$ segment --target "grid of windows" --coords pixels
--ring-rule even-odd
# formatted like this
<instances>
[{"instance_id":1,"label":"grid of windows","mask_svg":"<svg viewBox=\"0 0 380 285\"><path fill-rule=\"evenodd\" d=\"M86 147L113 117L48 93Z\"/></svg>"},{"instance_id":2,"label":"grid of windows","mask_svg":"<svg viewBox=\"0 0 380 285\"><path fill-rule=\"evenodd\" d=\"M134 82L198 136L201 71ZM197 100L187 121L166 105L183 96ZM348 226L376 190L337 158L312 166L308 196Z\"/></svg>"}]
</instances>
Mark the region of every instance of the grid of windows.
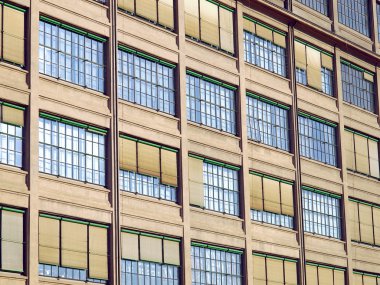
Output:
<instances>
[{"instance_id":1,"label":"grid of windows","mask_svg":"<svg viewBox=\"0 0 380 285\"><path fill-rule=\"evenodd\" d=\"M368 0L338 0L338 14L339 22L348 27L366 36L370 36L369 21L369 9Z\"/></svg>"},{"instance_id":2,"label":"grid of windows","mask_svg":"<svg viewBox=\"0 0 380 285\"><path fill-rule=\"evenodd\" d=\"M299 131L300 151L301 156L316 160L330 165L337 166L337 157L336 150L337 152L336 139L336 130L335 125L324 121L318 118L313 118L307 115L299 115L298 118Z\"/></svg>"},{"instance_id":3,"label":"grid of windows","mask_svg":"<svg viewBox=\"0 0 380 285\"><path fill-rule=\"evenodd\" d=\"M96 283L106 284L108 282L105 280L88 278L88 271L84 269L77 269L64 267L60 266L44 264L39 264L39 275L42 276L64 279L83 281L89 282Z\"/></svg>"},{"instance_id":4,"label":"grid of windows","mask_svg":"<svg viewBox=\"0 0 380 285\"><path fill-rule=\"evenodd\" d=\"M374 104L374 99L375 93L374 88L373 77L364 71L364 70L345 62L341 62L342 85L344 101L355 105L366 110L373 112L375 111Z\"/></svg>"},{"instance_id":5,"label":"grid of windows","mask_svg":"<svg viewBox=\"0 0 380 285\"><path fill-rule=\"evenodd\" d=\"M247 118L248 138L283 150L289 151L289 137L288 114L287 107L279 107L279 105L266 99L260 100L256 97L247 96Z\"/></svg>"},{"instance_id":6,"label":"grid of windows","mask_svg":"<svg viewBox=\"0 0 380 285\"><path fill-rule=\"evenodd\" d=\"M40 21L39 28L39 69L40 73L63 80L88 88L98 91L103 92L105 83L104 76L104 44L102 39L63 24L52 24L44 21Z\"/></svg>"},{"instance_id":7,"label":"grid of windows","mask_svg":"<svg viewBox=\"0 0 380 285\"><path fill-rule=\"evenodd\" d=\"M119 98L156 110L174 115L175 113L174 65L168 64L158 60L157 61L149 60L140 53L143 56L138 56L135 51L129 52L118 49L118 94Z\"/></svg>"},{"instance_id":8,"label":"grid of windows","mask_svg":"<svg viewBox=\"0 0 380 285\"><path fill-rule=\"evenodd\" d=\"M304 231L335 238L340 239L342 238L341 230L341 222L340 201L340 197L335 195L315 192L316 191L311 191L304 188L302 191L303 205L304 227Z\"/></svg>"},{"instance_id":9,"label":"grid of windows","mask_svg":"<svg viewBox=\"0 0 380 285\"><path fill-rule=\"evenodd\" d=\"M321 69L321 82L322 92L328 95L332 96L333 94L333 71L322 66ZM307 79L307 75L306 70L297 67L296 70L296 81L301 84L306 85L308 85Z\"/></svg>"},{"instance_id":10,"label":"grid of windows","mask_svg":"<svg viewBox=\"0 0 380 285\"><path fill-rule=\"evenodd\" d=\"M4 122L0 122L0 163L6 164L18 167L22 167L23 130L23 127L19 126L12 125Z\"/></svg>"},{"instance_id":11,"label":"grid of windows","mask_svg":"<svg viewBox=\"0 0 380 285\"><path fill-rule=\"evenodd\" d=\"M234 87L223 87L227 84L219 84L208 81L200 77L193 76L188 74L187 77L186 87L187 101L187 119L191 121L215 128L229 133L236 134L236 116L235 95Z\"/></svg>"},{"instance_id":12,"label":"grid of windows","mask_svg":"<svg viewBox=\"0 0 380 285\"><path fill-rule=\"evenodd\" d=\"M177 191L176 187L171 186L162 184L159 178L145 175L129 171L120 170L120 189L127 192L136 193L157 198L177 202Z\"/></svg>"},{"instance_id":13,"label":"grid of windows","mask_svg":"<svg viewBox=\"0 0 380 285\"><path fill-rule=\"evenodd\" d=\"M204 204L206 209L212 210L229 214L237 216L239 215L239 198L238 175L238 171L224 167L209 163L203 162L204 200Z\"/></svg>"},{"instance_id":14,"label":"grid of windows","mask_svg":"<svg viewBox=\"0 0 380 285\"><path fill-rule=\"evenodd\" d=\"M180 285L180 279L179 275L180 267L172 265L155 263L155 262L140 261L136 261L121 259L121 285L150 285L154 284L158 285L162 284L171 285Z\"/></svg>"},{"instance_id":15,"label":"grid of windows","mask_svg":"<svg viewBox=\"0 0 380 285\"><path fill-rule=\"evenodd\" d=\"M298 0L298 1L316 11L322 14L327 16L328 14L329 8L328 10L329 1L327 0Z\"/></svg>"},{"instance_id":16,"label":"grid of windows","mask_svg":"<svg viewBox=\"0 0 380 285\"><path fill-rule=\"evenodd\" d=\"M241 254L230 252L227 250L220 250L204 247L192 246L191 248L192 270L192 285L204 285L209 284L228 285L232 284L237 285L242 284L241 261Z\"/></svg>"},{"instance_id":17,"label":"grid of windows","mask_svg":"<svg viewBox=\"0 0 380 285\"><path fill-rule=\"evenodd\" d=\"M287 72L286 59L286 48L280 46L268 40L246 31L244 33L245 61L258 66L267 70L286 77Z\"/></svg>"},{"instance_id":18,"label":"grid of windows","mask_svg":"<svg viewBox=\"0 0 380 285\"><path fill-rule=\"evenodd\" d=\"M42 172L72 179L105 186L105 135L89 131L86 127L77 126L59 121L41 117L39 121L39 170Z\"/></svg>"},{"instance_id":19,"label":"grid of windows","mask_svg":"<svg viewBox=\"0 0 380 285\"><path fill-rule=\"evenodd\" d=\"M260 211L252 209L251 210L251 219L255 221L271 224L279 226L293 229L294 227L293 217L264 211Z\"/></svg>"}]
</instances>

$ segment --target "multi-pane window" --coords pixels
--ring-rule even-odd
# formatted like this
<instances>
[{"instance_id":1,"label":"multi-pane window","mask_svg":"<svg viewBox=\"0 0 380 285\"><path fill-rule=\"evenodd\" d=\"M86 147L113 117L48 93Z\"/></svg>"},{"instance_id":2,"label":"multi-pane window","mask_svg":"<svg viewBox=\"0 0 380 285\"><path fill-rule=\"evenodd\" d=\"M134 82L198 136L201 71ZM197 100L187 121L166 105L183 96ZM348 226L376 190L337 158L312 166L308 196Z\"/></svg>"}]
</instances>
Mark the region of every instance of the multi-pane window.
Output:
<instances>
[{"instance_id":1,"label":"multi-pane window","mask_svg":"<svg viewBox=\"0 0 380 285\"><path fill-rule=\"evenodd\" d=\"M239 167L229 165L208 159L204 159L197 156L191 155L189 158L189 177L190 199L190 204L203 208L228 214L232 215L239 216L239 196L238 173Z\"/></svg>"},{"instance_id":2,"label":"multi-pane window","mask_svg":"<svg viewBox=\"0 0 380 285\"><path fill-rule=\"evenodd\" d=\"M378 33L378 39L380 42L380 3L376 3L376 13L377 17Z\"/></svg>"},{"instance_id":3,"label":"multi-pane window","mask_svg":"<svg viewBox=\"0 0 380 285\"><path fill-rule=\"evenodd\" d=\"M41 20L39 26L39 69L40 73L63 80L91 89L101 92L105 91L104 43L106 40L102 38L81 30L48 18L41 16Z\"/></svg>"},{"instance_id":4,"label":"multi-pane window","mask_svg":"<svg viewBox=\"0 0 380 285\"><path fill-rule=\"evenodd\" d=\"M348 27L366 36L370 37L369 18L369 0L338 0L338 16L339 22Z\"/></svg>"},{"instance_id":5,"label":"multi-pane window","mask_svg":"<svg viewBox=\"0 0 380 285\"><path fill-rule=\"evenodd\" d=\"M4 102L0 102L0 163L14 166L22 168L23 144L24 115L25 108Z\"/></svg>"},{"instance_id":6,"label":"multi-pane window","mask_svg":"<svg viewBox=\"0 0 380 285\"><path fill-rule=\"evenodd\" d=\"M188 71L186 84L187 104L187 119L194 122L198 123L223 131L234 134L236 134L236 105L235 92L236 88L205 76L202 76L193 72Z\"/></svg>"},{"instance_id":7,"label":"multi-pane window","mask_svg":"<svg viewBox=\"0 0 380 285\"><path fill-rule=\"evenodd\" d=\"M125 191L176 202L177 200L178 174L177 165L177 150L127 136L121 135L119 139L120 171L120 189Z\"/></svg>"},{"instance_id":8,"label":"multi-pane window","mask_svg":"<svg viewBox=\"0 0 380 285\"><path fill-rule=\"evenodd\" d=\"M373 285L380 284L380 274L376 273L370 273L358 271L354 270L354 282L352 282L356 285Z\"/></svg>"},{"instance_id":9,"label":"multi-pane window","mask_svg":"<svg viewBox=\"0 0 380 285\"><path fill-rule=\"evenodd\" d=\"M121 285L153 285L157 284L180 285L180 240L175 238L123 229L121 235L121 245L122 249L121 266Z\"/></svg>"},{"instance_id":10,"label":"multi-pane window","mask_svg":"<svg viewBox=\"0 0 380 285\"><path fill-rule=\"evenodd\" d=\"M196 40L198 40L211 46L231 54L234 54L235 50L234 45L234 10L224 5L220 4L215 1L201 0L185 0L185 31L187 36Z\"/></svg>"},{"instance_id":11,"label":"multi-pane window","mask_svg":"<svg viewBox=\"0 0 380 285\"><path fill-rule=\"evenodd\" d=\"M301 156L302 156L328 164L333 166L337 166L337 156L336 133L336 125L316 117L308 115L303 113L299 113L298 120L299 134L300 152Z\"/></svg>"},{"instance_id":12,"label":"multi-pane window","mask_svg":"<svg viewBox=\"0 0 380 285\"><path fill-rule=\"evenodd\" d=\"M118 56L118 97L125 100L162 112L175 115L175 84L174 79L175 65L166 62L119 45Z\"/></svg>"},{"instance_id":13,"label":"multi-pane window","mask_svg":"<svg viewBox=\"0 0 380 285\"><path fill-rule=\"evenodd\" d=\"M267 70L283 76L287 76L286 53L286 34L282 32L250 18L244 15L244 42L245 52L244 54L246 62L256 65Z\"/></svg>"},{"instance_id":14,"label":"multi-pane window","mask_svg":"<svg viewBox=\"0 0 380 285\"><path fill-rule=\"evenodd\" d=\"M298 274L297 271L297 261L292 259L273 256L268 255L259 253L253 253L253 284L261 284L292 285L297 285Z\"/></svg>"},{"instance_id":15,"label":"multi-pane window","mask_svg":"<svg viewBox=\"0 0 380 285\"><path fill-rule=\"evenodd\" d=\"M380 178L379 160L379 156L378 139L369 136L349 129L345 129L345 134L344 139L347 168L354 171L371 176L371 177Z\"/></svg>"},{"instance_id":16,"label":"multi-pane window","mask_svg":"<svg viewBox=\"0 0 380 285\"><path fill-rule=\"evenodd\" d=\"M371 112L375 112L375 93L374 74L362 68L348 62L342 60L341 63L342 88L344 101L362 108Z\"/></svg>"},{"instance_id":17,"label":"multi-pane window","mask_svg":"<svg viewBox=\"0 0 380 285\"><path fill-rule=\"evenodd\" d=\"M375 204L350 198L349 201L349 222L351 235L351 239L354 241L367 244L372 245L380 246L380 205Z\"/></svg>"},{"instance_id":18,"label":"multi-pane window","mask_svg":"<svg viewBox=\"0 0 380 285\"><path fill-rule=\"evenodd\" d=\"M289 228L294 228L293 183L288 181L272 177L254 172L250 172L249 179L250 197L251 219L255 221L272 224Z\"/></svg>"},{"instance_id":19,"label":"multi-pane window","mask_svg":"<svg viewBox=\"0 0 380 285\"><path fill-rule=\"evenodd\" d=\"M318 264L310 262L306 262L306 284L323 285L327 284L334 285L346 285L345 278L345 269L341 268L334 267L327 265Z\"/></svg>"},{"instance_id":20,"label":"multi-pane window","mask_svg":"<svg viewBox=\"0 0 380 285\"><path fill-rule=\"evenodd\" d=\"M298 83L309 86L328 95L333 95L333 60L332 55L313 46L303 42L297 39L295 42L296 76L296 79Z\"/></svg>"},{"instance_id":21,"label":"multi-pane window","mask_svg":"<svg viewBox=\"0 0 380 285\"><path fill-rule=\"evenodd\" d=\"M50 174L67 178L104 186L105 184L105 139L106 131L101 129L43 113L41 113L39 123L39 171Z\"/></svg>"},{"instance_id":22,"label":"multi-pane window","mask_svg":"<svg viewBox=\"0 0 380 285\"><path fill-rule=\"evenodd\" d=\"M243 251L236 250L202 244L193 242L191 248L192 285L206 285L210 284L227 285L233 284L235 285L239 285L243 284L242 269L242 257Z\"/></svg>"},{"instance_id":23,"label":"multi-pane window","mask_svg":"<svg viewBox=\"0 0 380 285\"><path fill-rule=\"evenodd\" d=\"M304 228L305 232L308 232L316 234L340 239L342 238L341 221L341 197L337 195L332 194L309 187L303 186L302 188L303 210Z\"/></svg>"},{"instance_id":24,"label":"multi-pane window","mask_svg":"<svg viewBox=\"0 0 380 285\"><path fill-rule=\"evenodd\" d=\"M40 213L39 222L39 275L49 277L60 279L68 279L89 282L106 284L108 279L108 226L100 224L79 220L48 215Z\"/></svg>"},{"instance_id":25,"label":"multi-pane window","mask_svg":"<svg viewBox=\"0 0 380 285\"><path fill-rule=\"evenodd\" d=\"M329 0L298 0L298 1L316 11L326 16L328 16L329 12Z\"/></svg>"},{"instance_id":26,"label":"multi-pane window","mask_svg":"<svg viewBox=\"0 0 380 285\"><path fill-rule=\"evenodd\" d=\"M288 113L289 107L283 105L247 92L247 124L248 138L257 142L263 143L289 152L289 130Z\"/></svg>"},{"instance_id":27,"label":"multi-pane window","mask_svg":"<svg viewBox=\"0 0 380 285\"><path fill-rule=\"evenodd\" d=\"M173 30L174 28L174 19L173 4L173 0L137 0L139 1L131 0L118 0L118 8L123 11L141 18L155 24L157 24L168 29Z\"/></svg>"}]
</instances>

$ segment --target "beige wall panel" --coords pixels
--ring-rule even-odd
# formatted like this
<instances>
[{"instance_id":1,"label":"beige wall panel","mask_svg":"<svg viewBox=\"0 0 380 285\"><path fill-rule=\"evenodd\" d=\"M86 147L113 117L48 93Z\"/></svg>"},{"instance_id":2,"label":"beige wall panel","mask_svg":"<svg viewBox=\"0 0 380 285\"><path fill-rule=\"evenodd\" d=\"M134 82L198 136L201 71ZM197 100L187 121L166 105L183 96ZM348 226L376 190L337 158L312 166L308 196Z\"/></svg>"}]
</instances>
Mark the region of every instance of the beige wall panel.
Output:
<instances>
[{"instance_id":1,"label":"beige wall panel","mask_svg":"<svg viewBox=\"0 0 380 285\"><path fill-rule=\"evenodd\" d=\"M24 208L28 208L29 206L29 194L27 193L19 193L6 190L0 190L0 204L8 205L12 205L18 207Z\"/></svg>"},{"instance_id":2,"label":"beige wall panel","mask_svg":"<svg viewBox=\"0 0 380 285\"><path fill-rule=\"evenodd\" d=\"M5 100L23 105L28 105L29 103L29 93L24 91L20 91L10 87L1 85L1 82L0 85L0 90L1 98ZM1 64L0 66L0 71L1 69Z\"/></svg>"},{"instance_id":3,"label":"beige wall panel","mask_svg":"<svg viewBox=\"0 0 380 285\"><path fill-rule=\"evenodd\" d=\"M7 88L13 88L17 90L21 90L26 91L28 90L27 79L27 71L21 69L17 67L12 66L8 65L10 64L0 63L0 85L5 85L9 87ZM10 81L9 78L13 78ZM14 101L14 99L11 100Z\"/></svg>"},{"instance_id":4,"label":"beige wall panel","mask_svg":"<svg viewBox=\"0 0 380 285\"><path fill-rule=\"evenodd\" d=\"M0 165L0 190L5 190L22 193L27 193L27 184L26 186L27 173L24 171L10 166L4 165Z\"/></svg>"},{"instance_id":5,"label":"beige wall panel","mask_svg":"<svg viewBox=\"0 0 380 285\"><path fill-rule=\"evenodd\" d=\"M230 235L226 233L221 233L210 231L205 230L197 228L191 228L190 237L192 241L195 241L205 243L215 244L221 246L230 247L239 249L243 249L245 246L245 242L243 237L239 237Z\"/></svg>"},{"instance_id":6,"label":"beige wall panel","mask_svg":"<svg viewBox=\"0 0 380 285\"><path fill-rule=\"evenodd\" d=\"M23 276L18 276L12 273L6 273L2 272L0 276L0 285L11 285L9 284L16 285L25 285L27 281L27 278Z\"/></svg>"},{"instance_id":7,"label":"beige wall panel","mask_svg":"<svg viewBox=\"0 0 380 285\"><path fill-rule=\"evenodd\" d=\"M359 46L368 50L372 50L372 42L369 37L367 37L356 31L344 25L339 23L337 31L336 30L337 35L338 35L349 41L354 43Z\"/></svg>"},{"instance_id":8,"label":"beige wall panel","mask_svg":"<svg viewBox=\"0 0 380 285\"><path fill-rule=\"evenodd\" d=\"M320 179L321 183L315 184L322 188L321 182L326 181L332 182L336 184L340 184L342 183L341 179L340 174L341 171L337 168L322 164L312 160L305 158L301 158L302 175L315 178ZM331 185L330 187L325 189L327 190L331 188ZM303 181L304 184L307 181Z\"/></svg>"},{"instance_id":9,"label":"beige wall panel","mask_svg":"<svg viewBox=\"0 0 380 285\"><path fill-rule=\"evenodd\" d=\"M315 36L305 33L304 32L299 30L295 30L294 33L295 37L296 37L313 45L328 52L333 54L334 52L334 47L323 41L318 40ZM313 10L312 11L319 15L324 19L327 19L327 17L326 17L320 13ZM298 3L293 6L296 6L301 5L301 6L306 8L307 9L311 9L306 6L301 4L297 4L300 2L296 2Z\"/></svg>"},{"instance_id":10,"label":"beige wall panel","mask_svg":"<svg viewBox=\"0 0 380 285\"><path fill-rule=\"evenodd\" d=\"M348 104L349 103L344 103L343 108L345 119L345 126L374 137L380 138L380 131L377 120L377 115L366 111Z\"/></svg>"},{"instance_id":11,"label":"beige wall panel","mask_svg":"<svg viewBox=\"0 0 380 285\"><path fill-rule=\"evenodd\" d=\"M305 19L307 19L313 23L325 29L330 30L331 30L332 21L327 17L320 13L296 1L293 5L293 13Z\"/></svg>"},{"instance_id":12,"label":"beige wall panel","mask_svg":"<svg viewBox=\"0 0 380 285\"><path fill-rule=\"evenodd\" d=\"M372 246L368 246L363 244L352 243L352 251L353 267L357 270L369 272L380 272L379 255L380 257L380 249L377 248Z\"/></svg>"},{"instance_id":13,"label":"beige wall panel","mask_svg":"<svg viewBox=\"0 0 380 285\"><path fill-rule=\"evenodd\" d=\"M250 159L249 168L252 170L259 172L266 173L266 174L274 176L283 178L289 180L294 180L295 178L295 171L290 169L284 168L262 160Z\"/></svg>"},{"instance_id":14,"label":"beige wall panel","mask_svg":"<svg viewBox=\"0 0 380 285\"><path fill-rule=\"evenodd\" d=\"M278 29L284 31L282 32L287 32L288 29L287 28L286 24L276 20L275 18L268 15L266 15L254 10L247 7L243 7L243 12L249 16L255 18L260 21L267 25L275 27Z\"/></svg>"},{"instance_id":15,"label":"beige wall panel","mask_svg":"<svg viewBox=\"0 0 380 285\"><path fill-rule=\"evenodd\" d=\"M369 178L365 176L354 173L348 172L348 177L347 181L349 189L349 196L355 197L361 199L365 201L371 201L377 204L380 204L380 198L378 190L379 185L377 181L374 179Z\"/></svg>"}]
</instances>

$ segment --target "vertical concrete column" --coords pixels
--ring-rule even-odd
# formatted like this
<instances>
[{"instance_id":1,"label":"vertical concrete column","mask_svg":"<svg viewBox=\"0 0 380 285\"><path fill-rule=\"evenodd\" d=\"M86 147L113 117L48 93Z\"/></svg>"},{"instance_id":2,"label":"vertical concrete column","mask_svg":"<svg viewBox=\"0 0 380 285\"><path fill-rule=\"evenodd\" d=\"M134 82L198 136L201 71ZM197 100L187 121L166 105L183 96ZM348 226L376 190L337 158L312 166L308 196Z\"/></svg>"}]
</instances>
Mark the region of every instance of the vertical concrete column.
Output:
<instances>
[{"instance_id":1,"label":"vertical concrete column","mask_svg":"<svg viewBox=\"0 0 380 285\"><path fill-rule=\"evenodd\" d=\"M333 24L332 31L336 33L339 29L338 27L339 23L338 14L338 0L334 1L332 1L332 11L330 11L331 19L333 22Z\"/></svg>"},{"instance_id":2,"label":"vertical concrete column","mask_svg":"<svg viewBox=\"0 0 380 285\"><path fill-rule=\"evenodd\" d=\"M372 0L370 1L369 2L369 26L371 35L370 36L372 40L373 44L373 51L376 52L378 45L379 41L378 40L378 34L377 17L376 8L377 2L376 0Z\"/></svg>"}]
</instances>

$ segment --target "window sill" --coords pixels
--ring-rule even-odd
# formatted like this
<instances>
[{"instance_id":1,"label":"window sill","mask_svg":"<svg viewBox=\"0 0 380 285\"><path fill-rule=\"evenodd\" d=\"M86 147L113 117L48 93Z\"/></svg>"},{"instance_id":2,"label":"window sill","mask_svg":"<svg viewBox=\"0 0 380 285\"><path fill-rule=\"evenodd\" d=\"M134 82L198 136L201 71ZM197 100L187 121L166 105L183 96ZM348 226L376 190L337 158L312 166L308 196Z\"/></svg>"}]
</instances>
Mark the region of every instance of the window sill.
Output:
<instances>
[{"instance_id":1,"label":"window sill","mask_svg":"<svg viewBox=\"0 0 380 285\"><path fill-rule=\"evenodd\" d=\"M104 3L102 3L96 0L83 0L83 1L91 3L92 5L96 5L102 7L100 8L104 8L108 9L109 7L109 1L107 1Z\"/></svg>"},{"instance_id":2,"label":"window sill","mask_svg":"<svg viewBox=\"0 0 380 285\"><path fill-rule=\"evenodd\" d=\"M0 163L0 171L11 172L23 175L27 175L28 173L28 172L19 167L6 164L4 164Z\"/></svg>"},{"instance_id":3,"label":"window sill","mask_svg":"<svg viewBox=\"0 0 380 285\"><path fill-rule=\"evenodd\" d=\"M303 88L309 91L310 92L318 94L327 98L331 99L331 100L336 102L337 100L337 99L334 95L333 93L333 95L329 95L327 94L312 88L306 85L304 85L300 83L296 82L297 88Z\"/></svg>"},{"instance_id":4,"label":"window sill","mask_svg":"<svg viewBox=\"0 0 380 285\"><path fill-rule=\"evenodd\" d=\"M309 162L322 166L326 167L339 172L341 171L341 169L337 167L326 163L320 162L320 161L309 158L308 157L300 156L301 160L301 164L303 159L304 160L308 162Z\"/></svg>"},{"instance_id":5,"label":"window sill","mask_svg":"<svg viewBox=\"0 0 380 285\"><path fill-rule=\"evenodd\" d=\"M294 158L294 154L289 151L285 151L285 150L268 145L267 144L255 141L248 138L248 143L254 145L259 146L265 148L269 149L267 150L279 152L292 158L293 156Z\"/></svg>"},{"instance_id":6,"label":"window sill","mask_svg":"<svg viewBox=\"0 0 380 285\"><path fill-rule=\"evenodd\" d=\"M0 60L0 66L14 70L18 72L25 73L23 74L27 74L29 73L25 68L25 67L23 68L19 66L12 64L2 60Z\"/></svg>"},{"instance_id":7,"label":"window sill","mask_svg":"<svg viewBox=\"0 0 380 285\"><path fill-rule=\"evenodd\" d=\"M219 135L227 136L237 140L240 140L240 136L236 135L220 130L210 127L209 126L194 122L187 120L188 125L193 126L199 128L201 128L207 131L209 131Z\"/></svg>"},{"instance_id":8,"label":"window sill","mask_svg":"<svg viewBox=\"0 0 380 285\"><path fill-rule=\"evenodd\" d=\"M351 103L347 102L343 100L343 105L348 107L349 108L353 108L355 110L368 115L374 117L377 121L378 115L376 113L372 112L357 106ZM346 117L349 114L345 114Z\"/></svg>"},{"instance_id":9,"label":"window sill","mask_svg":"<svg viewBox=\"0 0 380 285\"><path fill-rule=\"evenodd\" d=\"M83 188L91 188L91 190L102 192L107 194L111 191L104 186L101 186L96 184L92 184L88 182L83 182L68 178L45 173L41 172L39 172L39 178L48 180L64 184L67 184Z\"/></svg>"},{"instance_id":10,"label":"window sill","mask_svg":"<svg viewBox=\"0 0 380 285\"><path fill-rule=\"evenodd\" d=\"M343 240L337 238L325 236L321 235L316 233L304 232L305 237L306 236L320 239L337 243L345 245L343 244L347 243Z\"/></svg>"},{"instance_id":11,"label":"window sill","mask_svg":"<svg viewBox=\"0 0 380 285\"><path fill-rule=\"evenodd\" d=\"M329 17L328 15L325 15L317 11L298 1L294 1L293 4L295 6L299 9L304 11L305 12L310 14L317 18L321 19L321 21L329 23L331 27L331 25L333 22Z\"/></svg>"},{"instance_id":12,"label":"window sill","mask_svg":"<svg viewBox=\"0 0 380 285\"><path fill-rule=\"evenodd\" d=\"M347 169L347 173L354 176L361 177L359 178L364 179L378 183L380 182L380 178L373 177L359 172L353 171L355 170Z\"/></svg>"},{"instance_id":13,"label":"window sill","mask_svg":"<svg viewBox=\"0 0 380 285\"><path fill-rule=\"evenodd\" d=\"M26 281L28 278L22 273L12 272L0 271L0 278L4 281L8 279L10 283L11 284L12 284L12 280L22 280Z\"/></svg>"},{"instance_id":14,"label":"window sill","mask_svg":"<svg viewBox=\"0 0 380 285\"><path fill-rule=\"evenodd\" d=\"M237 57L232 55L228 53L208 45L208 44L202 42L202 41L190 38L186 36L186 42L192 44L196 45L202 48L205 48L213 52L215 52L219 54L237 62Z\"/></svg>"},{"instance_id":15,"label":"window sill","mask_svg":"<svg viewBox=\"0 0 380 285\"><path fill-rule=\"evenodd\" d=\"M266 73L272 76L274 76L281 80L288 81L286 82L290 83L290 79L287 77L268 70L257 65L250 63L246 61L244 61L246 65L252 68L254 68Z\"/></svg>"},{"instance_id":16,"label":"window sill","mask_svg":"<svg viewBox=\"0 0 380 285\"><path fill-rule=\"evenodd\" d=\"M341 37L341 31L345 32L356 38L359 38L360 40L365 42L369 44L373 44L373 43L370 37L372 36L367 36L347 26L342 23L338 22L339 29L340 31L336 34L339 34ZM355 45L358 45L358 43L352 42L351 39L349 39L345 38L346 41L350 41L351 42ZM371 32L370 33L371 35Z\"/></svg>"},{"instance_id":17,"label":"window sill","mask_svg":"<svg viewBox=\"0 0 380 285\"><path fill-rule=\"evenodd\" d=\"M39 280L41 284L45 284L45 283L49 285L56 284L64 284L71 285L78 284L95 285L99 285L99 283L95 283L86 281L73 280L69 279L61 279L53 277L49 277L39 276Z\"/></svg>"},{"instance_id":18,"label":"window sill","mask_svg":"<svg viewBox=\"0 0 380 285\"><path fill-rule=\"evenodd\" d=\"M268 223L256 221L251 219L251 224L253 225L266 227L271 228L282 231L294 234L297 234L295 233L299 232L294 229L289 228L282 226L275 225Z\"/></svg>"},{"instance_id":19,"label":"window sill","mask_svg":"<svg viewBox=\"0 0 380 285\"><path fill-rule=\"evenodd\" d=\"M161 199L145 195L137 193L133 193L122 190L120 190L120 194L122 197L136 199L145 201L151 203L158 204L171 207L178 209L179 209L183 208L181 206L177 204L177 202Z\"/></svg>"},{"instance_id":20,"label":"window sill","mask_svg":"<svg viewBox=\"0 0 380 285\"><path fill-rule=\"evenodd\" d=\"M352 239L351 243L352 245L363 248L373 250L379 251L380 253L380 246L376 245L374 245L363 243L357 241L353 241Z\"/></svg>"},{"instance_id":21,"label":"window sill","mask_svg":"<svg viewBox=\"0 0 380 285\"><path fill-rule=\"evenodd\" d=\"M227 219L232 220L238 222L243 222L243 219L237 216L232 215L227 213L223 213L203 208L198 207L191 205L190 206L191 211L201 213L206 215L213 216L219 218Z\"/></svg>"}]
</instances>

